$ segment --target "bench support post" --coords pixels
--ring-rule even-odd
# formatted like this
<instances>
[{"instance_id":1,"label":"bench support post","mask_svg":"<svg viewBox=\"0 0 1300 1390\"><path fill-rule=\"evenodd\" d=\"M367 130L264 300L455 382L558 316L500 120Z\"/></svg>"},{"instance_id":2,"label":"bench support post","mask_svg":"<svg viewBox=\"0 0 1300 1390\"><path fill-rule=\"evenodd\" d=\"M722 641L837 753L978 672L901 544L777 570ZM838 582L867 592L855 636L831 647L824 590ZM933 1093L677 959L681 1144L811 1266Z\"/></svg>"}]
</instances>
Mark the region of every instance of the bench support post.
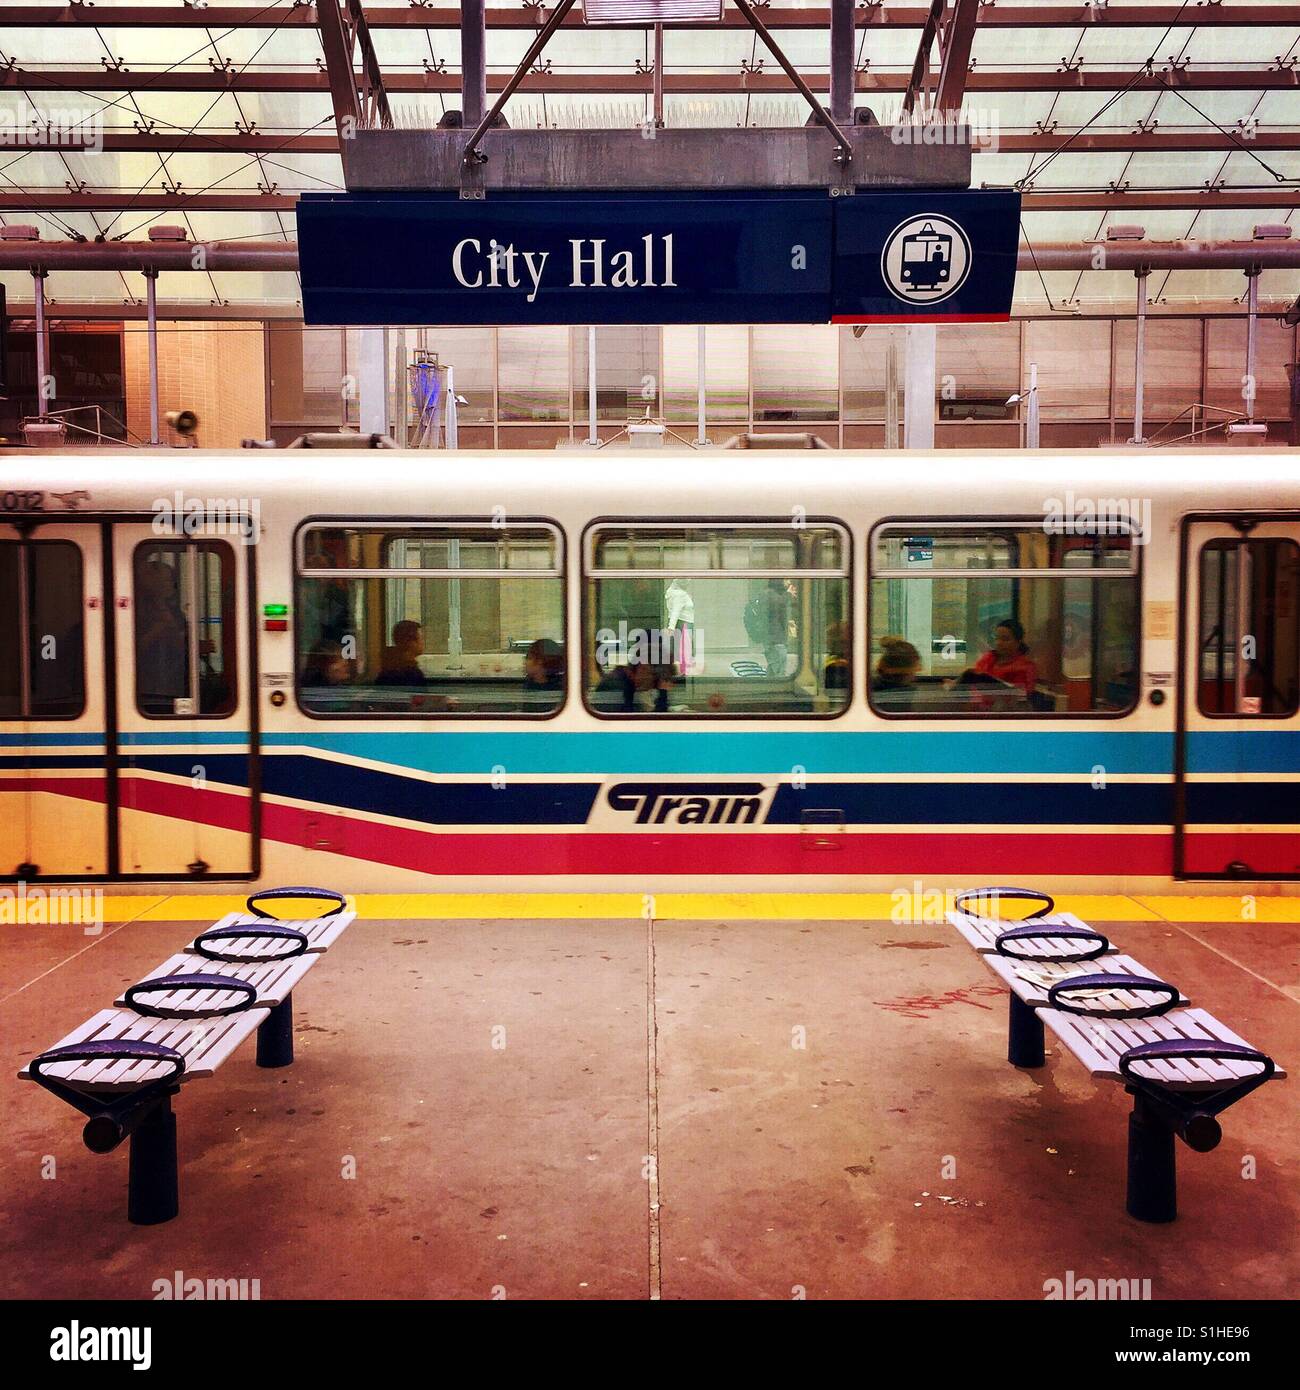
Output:
<instances>
[{"instance_id":1,"label":"bench support post","mask_svg":"<svg viewBox=\"0 0 1300 1390\"><path fill-rule=\"evenodd\" d=\"M1134 1107L1129 1119L1126 1211L1137 1220L1154 1223L1166 1223L1175 1220L1177 1213L1175 1135L1167 1117L1143 1095L1130 1089L1134 1097Z\"/></svg>"},{"instance_id":2,"label":"bench support post","mask_svg":"<svg viewBox=\"0 0 1300 1390\"><path fill-rule=\"evenodd\" d=\"M1024 1068L1042 1067L1045 1061L1044 1040L1044 1027L1037 1010L1029 1006L1012 991L1009 995L1008 1059L1013 1066Z\"/></svg>"},{"instance_id":3,"label":"bench support post","mask_svg":"<svg viewBox=\"0 0 1300 1390\"><path fill-rule=\"evenodd\" d=\"M179 1212L176 1122L169 1095L162 1098L139 1123L130 1135L128 1191L128 1218L131 1223L141 1225L159 1224L175 1218Z\"/></svg>"},{"instance_id":4,"label":"bench support post","mask_svg":"<svg viewBox=\"0 0 1300 1390\"><path fill-rule=\"evenodd\" d=\"M256 1059L258 1067L277 1068L292 1065L294 1054L292 995L271 1009L268 1016L258 1029Z\"/></svg>"}]
</instances>

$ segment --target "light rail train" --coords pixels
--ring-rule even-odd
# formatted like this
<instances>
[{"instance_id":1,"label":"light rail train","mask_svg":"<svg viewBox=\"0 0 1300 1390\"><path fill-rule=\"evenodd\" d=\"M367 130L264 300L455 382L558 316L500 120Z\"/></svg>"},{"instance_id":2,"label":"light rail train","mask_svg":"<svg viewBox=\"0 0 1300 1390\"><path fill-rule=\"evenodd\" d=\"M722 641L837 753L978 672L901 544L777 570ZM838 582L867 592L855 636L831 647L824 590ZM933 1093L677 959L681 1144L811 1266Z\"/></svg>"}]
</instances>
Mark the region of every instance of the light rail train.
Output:
<instances>
[{"instance_id":1,"label":"light rail train","mask_svg":"<svg viewBox=\"0 0 1300 1390\"><path fill-rule=\"evenodd\" d=\"M132 885L326 882L360 890L875 890L1026 880L1075 892L1206 891L1205 880L1240 882L1242 893L1300 893L1300 471L1294 451L1201 452L613 453L10 452L0 498L0 878Z\"/></svg>"}]
</instances>

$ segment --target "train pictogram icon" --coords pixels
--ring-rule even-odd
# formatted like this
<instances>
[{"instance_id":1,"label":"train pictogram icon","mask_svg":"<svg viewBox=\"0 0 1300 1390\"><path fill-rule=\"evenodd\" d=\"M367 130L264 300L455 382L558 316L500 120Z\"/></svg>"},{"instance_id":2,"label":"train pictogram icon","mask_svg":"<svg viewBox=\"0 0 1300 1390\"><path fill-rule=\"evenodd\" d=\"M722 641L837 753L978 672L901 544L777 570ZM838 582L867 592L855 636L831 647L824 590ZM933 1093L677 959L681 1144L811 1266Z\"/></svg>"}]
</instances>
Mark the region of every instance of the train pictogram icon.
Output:
<instances>
[{"instance_id":1,"label":"train pictogram icon","mask_svg":"<svg viewBox=\"0 0 1300 1390\"><path fill-rule=\"evenodd\" d=\"M903 237L901 277L907 289L913 291L936 289L946 284L949 278L952 261L953 236L936 230L927 220L919 230Z\"/></svg>"}]
</instances>

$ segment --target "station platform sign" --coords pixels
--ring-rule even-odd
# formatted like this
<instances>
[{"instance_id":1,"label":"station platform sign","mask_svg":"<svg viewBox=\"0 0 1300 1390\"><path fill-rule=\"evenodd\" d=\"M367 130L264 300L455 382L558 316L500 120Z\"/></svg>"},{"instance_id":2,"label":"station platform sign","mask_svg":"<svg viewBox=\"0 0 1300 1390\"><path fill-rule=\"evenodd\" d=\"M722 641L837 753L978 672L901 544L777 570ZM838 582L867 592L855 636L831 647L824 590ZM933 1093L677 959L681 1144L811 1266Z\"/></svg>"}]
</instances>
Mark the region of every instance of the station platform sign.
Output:
<instances>
[{"instance_id":1,"label":"station platform sign","mask_svg":"<svg viewBox=\"0 0 1300 1390\"><path fill-rule=\"evenodd\" d=\"M298 238L305 321L311 325L460 324L828 323L1000 321L1009 317L1019 234L1020 195L1008 192L907 190L831 198L824 192L761 192L719 195L648 192L589 195L495 194L478 201L445 194L378 193L305 195L298 204Z\"/></svg>"}]
</instances>

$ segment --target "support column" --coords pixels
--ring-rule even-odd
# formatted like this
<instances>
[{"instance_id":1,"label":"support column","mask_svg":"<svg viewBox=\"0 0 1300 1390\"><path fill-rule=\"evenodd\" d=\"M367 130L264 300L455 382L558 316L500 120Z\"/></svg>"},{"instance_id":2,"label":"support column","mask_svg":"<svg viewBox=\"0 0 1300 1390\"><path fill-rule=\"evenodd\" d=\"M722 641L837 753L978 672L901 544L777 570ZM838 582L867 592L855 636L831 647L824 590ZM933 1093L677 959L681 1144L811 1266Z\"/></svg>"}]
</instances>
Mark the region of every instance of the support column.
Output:
<instances>
[{"instance_id":1,"label":"support column","mask_svg":"<svg viewBox=\"0 0 1300 1390\"><path fill-rule=\"evenodd\" d=\"M1134 379L1134 419L1133 436L1128 442L1138 446L1147 443L1144 434L1144 362L1145 328L1147 313L1147 278L1150 272L1148 267L1139 267L1135 272L1137 288Z\"/></svg>"},{"instance_id":2,"label":"support column","mask_svg":"<svg viewBox=\"0 0 1300 1390\"><path fill-rule=\"evenodd\" d=\"M1040 446L1040 422L1037 377L1037 365L1032 361L1029 365L1029 383L1027 403L1026 448L1036 451Z\"/></svg>"},{"instance_id":3,"label":"support column","mask_svg":"<svg viewBox=\"0 0 1300 1390\"><path fill-rule=\"evenodd\" d=\"M461 9L462 94L462 117L465 130L473 130L483 118L487 108L486 95L485 34L485 0L462 0Z\"/></svg>"},{"instance_id":4,"label":"support column","mask_svg":"<svg viewBox=\"0 0 1300 1390\"><path fill-rule=\"evenodd\" d=\"M176 1123L169 1096L163 1098L137 1126L130 1137L128 1169L128 1221L138 1225L160 1224L175 1218L179 1210Z\"/></svg>"},{"instance_id":5,"label":"support column","mask_svg":"<svg viewBox=\"0 0 1300 1390\"><path fill-rule=\"evenodd\" d=\"M409 383L407 341L405 328L394 329L393 357L394 385L394 416L393 423L395 441L400 448L407 448L409 444L410 387Z\"/></svg>"},{"instance_id":6,"label":"support column","mask_svg":"<svg viewBox=\"0 0 1300 1390\"><path fill-rule=\"evenodd\" d=\"M1008 1061L1014 1066L1024 1068L1036 1068L1045 1065L1045 1045L1044 1026L1037 1011L1019 998L1013 991L1009 993Z\"/></svg>"},{"instance_id":7,"label":"support column","mask_svg":"<svg viewBox=\"0 0 1300 1390\"><path fill-rule=\"evenodd\" d=\"M885 449L897 449L901 446L899 412L898 353L898 342L899 330L893 326L885 328L886 342L885 367Z\"/></svg>"},{"instance_id":8,"label":"support column","mask_svg":"<svg viewBox=\"0 0 1300 1390\"><path fill-rule=\"evenodd\" d=\"M1259 267L1255 266L1246 270L1248 286L1247 304L1248 310L1246 360L1246 374L1247 388L1250 394L1246 402L1246 413L1248 422L1254 421L1257 392L1256 362L1257 356L1257 330Z\"/></svg>"},{"instance_id":9,"label":"support column","mask_svg":"<svg viewBox=\"0 0 1300 1390\"><path fill-rule=\"evenodd\" d=\"M589 326L587 332L589 427L587 444L591 447L599 446L597 411L597 370L596 347L596 327Z\"/></svg>"},{"instance_id":10,"label":"support column","mask_svg":"<svg viewBox=\"0 0 1300 1390\"><path fill-rule=\"evenodd\" d=\"M35 324L38 406L38 416L43 419L48 413L45 387L49 369L48 347L45 316L44 280L47 273L44 269L32 267L35 314Z\"/></svg>"},{"instance_id":11,"label":"support column","mask_svg":"<svg viewBox=\"0 0 1300 1390\"><path fill-rule=\"evenodd\" d=\"M935 431L934 427L936 367L935 362L937 334L935 325L908 325L905 331L904 416L904 449L930 449L934 447Z\"/></svg>"},{"instance_id":12,"label":"support column","mask_svg":"<svg viewBox=\"0 0 1300 1390\"><path fill-rule=\"evenodd\" d=\"M366 328L358 331L359 353L356 368L356 384L359 401L359 425L362 435L378 434L385 435L389 433L387 376L386 330L381 328Z\"/></svg>"},{"instance_id":13,"label":"support column","mask_svg":"<svg viewBox=\"0 0 1300 1390\"><path fill-rule=\"evenodd\" d=\"M1175 1136L1168 1122L1144 1095L1134 1093L1134 1109L1129 1116L1126 1210L1135 1219L1152 1223L1168 1223L1177 1217L1177 1198Z\"/></svg>"},{"instance_id":14,"label":"support column","mask_svg":"<svg viewBox=\"0 0 1300 1390\"><path fill-rule=\"evenodd\" d=\"M706 432L706 415L707 407L706 384L706 327L700 324L697 329L697 410L698 426L697 443L701 446L705 446L709 443Z\"/></svg>"},{"instance_id":15,"label":"support column","mask_svg":"<svg viewBox=\"0 0 1300 1390\"><path fill-rule=\"evenodd\" d=\"M278 1068L291 1065L294 1059L293 1015L292 996L288 995L280 1004L271 1008L266 1018L257 1030L256 1049L256 1062L260 1068Z\"/></svg>"},{"instance_id":16,"label":"support column","mask_svg":"<svg viewBox=\"0 0 1300 1390\"><path fill-rule=\"evenodd\" d=\"M148 368L149 384L149 444L155 446L161 444L160 429L158 351L156 286L158 274L157 269L145 269L143 273L146 279Z\"/></svg>"},{"instance_id":17,"label":"support column","mask_svg":"<svg viewBox=\"0 0 1300 1390\"><path fill-rule=\"evenodd\" d=\"M836 123L852 125L853 121L854 101L854 38L855 19L854 0L831 0L830 112Z\"/></svg>"}]
</instances>

